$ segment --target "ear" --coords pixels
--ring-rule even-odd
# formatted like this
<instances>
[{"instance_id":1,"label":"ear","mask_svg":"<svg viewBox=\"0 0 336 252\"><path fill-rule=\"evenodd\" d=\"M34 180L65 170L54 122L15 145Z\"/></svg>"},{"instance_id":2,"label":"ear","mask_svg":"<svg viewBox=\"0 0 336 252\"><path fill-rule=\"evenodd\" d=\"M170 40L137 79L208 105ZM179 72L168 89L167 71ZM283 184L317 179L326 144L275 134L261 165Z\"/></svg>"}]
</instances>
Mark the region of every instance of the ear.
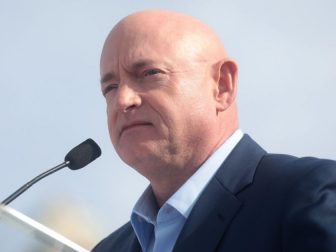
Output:
<instances>
[{"instance_id":1,"label":"ear","mask_svg":"<svg viewBox=\"0 0 336 252\"><path fill-rule=\"evenodd\" d=\"M217 106L217 112L221 112L226 110L230 105L234 103L236 97L237 89L237 75L238 67L235 61L227 58L222 60L216 64L216 81L215 98L217 103L216 108Z\"/></svg>"}]
</instances>

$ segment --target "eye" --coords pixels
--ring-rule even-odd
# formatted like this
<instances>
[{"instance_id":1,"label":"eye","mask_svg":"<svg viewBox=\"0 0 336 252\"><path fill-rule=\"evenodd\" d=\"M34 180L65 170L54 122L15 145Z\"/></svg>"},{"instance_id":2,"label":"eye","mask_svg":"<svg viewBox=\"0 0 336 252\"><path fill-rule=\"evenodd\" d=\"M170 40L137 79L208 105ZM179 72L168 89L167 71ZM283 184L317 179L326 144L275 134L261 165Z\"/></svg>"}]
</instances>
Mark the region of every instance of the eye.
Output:
<instances>
[{"instance_id":1,"label":"eye","mask_svg":"<svg viewBox=\"0 0 336 252\"><path fill-rule=\"evenodd\" d=\"M108 92L109 94L109 92L114 90L118 88L118 84L109 84L111 85L107 85L103 90L103 94L105 97Z\"/></svg>"},{"instance_id":2,"label":"eye","mask_svg":"<svg viewBox=\"0 0 336 252\"><path fill-rule=\"evenodd\" d=\"M144 76L156 75L157 74L162 73L162 71L158 69L151 69L144 71Z\"/></svg>"}]
</instances>

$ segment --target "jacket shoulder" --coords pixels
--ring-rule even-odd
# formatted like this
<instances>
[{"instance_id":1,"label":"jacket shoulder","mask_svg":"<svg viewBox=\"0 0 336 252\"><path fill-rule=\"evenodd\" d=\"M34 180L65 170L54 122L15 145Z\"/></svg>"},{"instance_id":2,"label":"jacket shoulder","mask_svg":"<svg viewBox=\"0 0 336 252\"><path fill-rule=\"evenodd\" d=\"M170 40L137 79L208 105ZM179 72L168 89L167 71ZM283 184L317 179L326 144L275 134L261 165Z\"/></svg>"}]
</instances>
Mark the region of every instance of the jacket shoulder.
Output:
<instances>
[{"instance_id":1,"label":"jacket shoulder","mask_svg":"<svg viewBox=\"0 0 336 252\"><path fill-rule=\"evenodd\" d=\"M332 160L321 159L309 157L301 158L292 158L286 158L284 163L279 161L280 168L283 172L282 179L288 189L287 194L283 202L282 223L282 234L283 240L282 244L285 251L334 251L336 244L336 210L335 206L336 202L336 162ZM278 156L268 158L278 160Z\"/></svg>"},{"instance_id":2,"label":"jacket shoulder","mask_svg":"<svg viewBox=\"0 0 336 252\"><path fill-rule=\"evenodd\" d=\"M327 170L336 171L336 161L333 160L323 159L312 157L301 157L301 158L289 155L281 154L266 154L261 161L257 170L263 173L275 174L280 177L285 176L286 178L293 177L298 179L306 174L313 172L324 172Z\"/></svg>"},{"instance_id":3,"label":"jacket shoulder","mask_svg":"<svg viewBox=\"0 0 336 252\"><path fill-rule=\"evenodd\" d=\"M246 188L247 190L242 191L239 197L243 196L245 198L249 199L252 197L259 202L267 199L271 201L281 209L289 202L290 198L300 198L297 193L298 192L305 194L313 193L320 188L329 185L334 185L336 182L336 162L332 160L322 159L311 157L306 157L300 158L288 155L280 154L266 154L260 161L257 167L254 175L253 182L250 187ZM301 188L311 189L303 192ZM275 202L274 199L278 199Z\"/></svg>"}]
</instances>

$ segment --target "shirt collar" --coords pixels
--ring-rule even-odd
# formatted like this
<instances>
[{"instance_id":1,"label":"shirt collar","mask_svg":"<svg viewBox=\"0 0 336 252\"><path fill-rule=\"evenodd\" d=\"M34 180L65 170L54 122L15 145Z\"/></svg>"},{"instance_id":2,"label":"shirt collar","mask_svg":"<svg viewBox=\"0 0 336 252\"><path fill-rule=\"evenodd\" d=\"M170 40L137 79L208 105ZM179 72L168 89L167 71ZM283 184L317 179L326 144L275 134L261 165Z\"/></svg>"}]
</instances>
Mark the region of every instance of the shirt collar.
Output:
<instances>
[{"instance_id":1,"label":"shirt collar","mask_svg":"<svg viewBox=\"0 0 336 252\"><path fill-rule=\"evenodd\" d=\"M191 177L171 196L163 206L167 204L174 208L186 218L188 217L195 203L203 190L216 172L220 166L243 136L242 130L238 129L213 153ZM154 225L158 209L159 211L151 186L149 186L138 200L132 212L132 218L139 217Z\"/></svg>"},{"instance_id":2,"label":"shirt collar","mask_svg":"<svg viewBox=\"0 0 336 252\"><path fill-rule=\"evenodd\" d=\"M154 194L152 190L151 186L148 186L146 190L143 193L135 205L132 212L132 217L131 219L136 217L140 217L150 223L154 225L155 223L156 217L158 210L158 208Z\"/></svg>"},{"instance_id":3,"label":"shirt collar","mask_svg":"<svg viewBox=\"0 0 336 252\"><path fill-rule=\"evenodd\" d=\"M202 165L167 201L166 204L169 204L182 214L187 219L193 207L201 193L211 179L219 168L220 166L243 136L242 131L238 129L235 133L228 138Z\"/></svg>"}]
</instances>

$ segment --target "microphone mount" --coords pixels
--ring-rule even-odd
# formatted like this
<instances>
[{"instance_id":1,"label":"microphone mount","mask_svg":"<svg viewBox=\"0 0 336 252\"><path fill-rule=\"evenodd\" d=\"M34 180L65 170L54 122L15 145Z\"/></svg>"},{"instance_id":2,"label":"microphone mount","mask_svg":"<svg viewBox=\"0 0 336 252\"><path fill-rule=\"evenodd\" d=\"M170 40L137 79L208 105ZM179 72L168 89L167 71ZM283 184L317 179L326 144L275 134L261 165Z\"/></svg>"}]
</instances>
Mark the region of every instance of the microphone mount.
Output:
<instances>
[{"instance_id":1,"label":"microphone mount","mask_svg":"<svg viewBox=\"0 0 336 252\"><path fill-rule=\"evenodd\" d=\"M34 184L40 180L53 173L63 168L67 167L70 163L69 161L64 161L63 163L56 166L44 172L33 179L21 187L16 191L4 200L0 204L7 205L17 198L20 195L28 189Z\"/></svg>"},{"instance_id":2,"label":"microphone mount","mask_svg":"<svg viewBox=\"0 0 336 252\"><path fill-rule=\"evenodd\" d=\"M78 145L68 152L68 154L64 157L65 161L62 163L44 172L25 184L7 198L0 203L7 206L10 203L24 192L34 184L40 180L53 173L65 167L69 167L72 170L76 170L81 168L85 166L97 158L101 155L101 150L99 146L90 138Z\"/></svg>"}]
</instances>

